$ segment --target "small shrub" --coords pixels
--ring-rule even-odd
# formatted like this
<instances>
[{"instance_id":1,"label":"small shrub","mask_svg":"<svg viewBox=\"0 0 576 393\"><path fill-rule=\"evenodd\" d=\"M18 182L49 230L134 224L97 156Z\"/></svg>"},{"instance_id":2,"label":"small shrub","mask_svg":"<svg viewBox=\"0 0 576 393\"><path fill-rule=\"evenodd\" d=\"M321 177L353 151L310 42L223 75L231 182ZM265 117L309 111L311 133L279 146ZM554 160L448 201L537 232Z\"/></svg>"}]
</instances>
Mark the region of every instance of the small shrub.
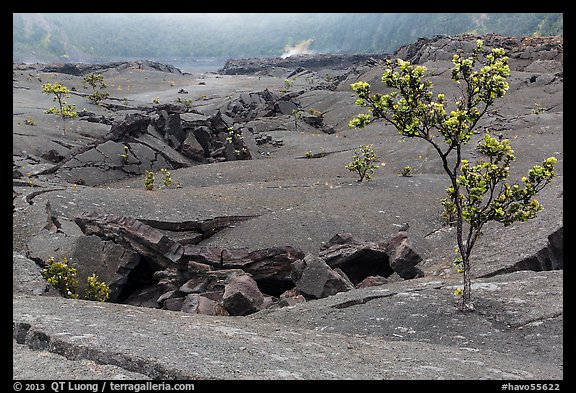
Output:
<instances>
[{"instance_id":1,"label":"small shrub","mask_svg":"<svg viewBox=\"0 0 576 393\"><path fill-rule=\"evenodd\" d=\"M68 104L63 98L70 98L70 92L68 88L60 83L58 82L53 84L47 83L42 85L42 92L48 95L53 94L52 100L58 102L58 107L55 106L46 110L45 113L48 114L55 114L60 115L61 119L62 119L63 133L65 133L65 119L70 118L77 117L76 106L72 104Z\"/></svg>"},{"instance_id":2,"label":"small shrub","mask_svg":"<svg viewBox=\"0 0 576 393\"><path fill-rule=\"evenodd\" d=\"M294 80L286 79L284 81L284 91L287 92L288 92L293 85L294 84Z\"/></svg>"},{"instance_id":3,"label":"small shrub","mask_svg":"<svg viewBox=\"0 0 576 393\"><path fill-rule=\"evenodd\" d=\"M161 171L162 175L162 179L163 183L166 187L170 187L172 184L172 180L170 170L169 172L166 168L162 168Z\"/></svg>"},{"instance_id":4,"label":"small shrub","mask_svg":"<svg viewBox=\"0 0 576 393\"><path fill-rule=\"evenodd\" d=\"M160 104L160 99L159 97L155 97L152 101L153 104Z\"/></svg>"},{"instance_id":5,"label":"small shrub","mask_svg":"<svg viewBox=\"0 0 576 393\"><path fill-rule=\"evenodd\" d=\"M361 145L358 150L354 151L353 161L349 163L346 167L349 171L356 171L359 176L358 182L367 181L371 180L371 176L374 172L380 166L378 165L372 164L378 160L372 148L374 146L371 144L369 145Z\"/></svg>"},{"instance_id":6,"label":"small shrub","mask_svg":"<svg viewBox=\"0 0 576 393\"><path fill-rule=\"evenodd\" d=\"M58 262L53 258L48 259L46 267L42 271L42 277L55 287L63 297L75 299L79 297L77 293L78 285L77 272L75 268L69 267L67 258L65 257L62 262ZM89 300L104 302L108 300L110 295L110 289L106 283L97 281L97 276L95 273L87 279L87 288L85 292L84 299Z\"/></svg>"},{"instance_id":7,"label":"small shrub","mask_svg":"<svg viewBox=\"0 0 576 393\"><path fill-rule=\"evenodd\" d=\"M313 158L314 157L314 153L313 155L312 151L308 150L310 151L306 151L305 153L305 157L309 159Z\"/></svg>"},{"instance_id":8,"label":"small shrub","mask_svg":"<svg viewBox=\"0 0 576 393\"><path fill-rule=\"evenodd\" d=\"M106 283L97 281L98 277L94 272L87 280L88 285L85 294L84 299L89 300L103 302L109 301L110 293L110 289Z\"/></svg>"},{"instance_id":9,"label":"small shrub","mask_svg":"<svg viewBox=\"0 0 576 393\"><path fill-rule=\"evenodd\" d=\"M123 146L124 150L124 153L122 154L120 154L120 156L123 160L125 164L127 164L129 156L128 155L129 151L129 147L126 145Z\"/></svg>"},{"instance_id":10,"label":"small shrub","mask_svg":"<svg viewBox=\"0 0 576 393\"><path fill-rule=\"evenodd\" d=\"M408 177L412 175L412 170L414 169L410 166L405 166L400 173L400 175L404 177Z\"/></svg>"},{"instance_id":11,"label":"small shrub","mask_svg":"<svg viewBox=\"0 0 576 393\"><path fill-rule=\"evenodd\" d=\"M147 170L146 169L145 176L144 185L147 191L148 190L153 190L154 186L155 179L154 172Z\"/></svg>"},{"instance_id":12,"label":"small shrub","mask_svg":"<svg viewBox=\"0 0 576 393\"><path fill-rule=\"evenodd\" d=\"M543 106L537 103L535 103L532 109L532 114L540 114L545 112L547 110Z\"/></svg>"},{"instance_id":13,"label":"small shrub","mask_svg":"<svg viewBox=\"0 0 576 393\"><path fill-rule=\"evenodd\" d=\"M41 273L43 278L45 279L56 288L63 297L70 298L78 298L77 292L78 282L76 275L76 269L68 266L68 262L67 258L64 258L63 262L58 262L53 259L55 258L51 258L46 261L48 263Z\"/></svg>"},{"instance_id":14,"label":"small shrub","mask_svg":"<svg viewBox=\"0 0 576 393\"><path fill-rule=\"evenodd\" d=\"M291 113L291 115L293 116L294 122L294 126L296 132L297 130L298 121L302 118L302 110L300 109L293 109Z\"/></svg>"},{"instance_id":15,"label":"small shrub","mask_svg":"<svg viewBox=\"0 0 576 393\"><path fill-rule=\"evenodd\" d=\"M107 86L104 81L104 78L102 74L88 74L83 79L83 85L86 90L89 85L92 89L92 93L86 98L91 102L97 105L101 101L109 96L109 92L100 92L96 90L97 88L101 90L106 88Z\"/></svg>"},{"instance_id":16,"label":"small shrub","mask_svg":"<svg viewBox=\"0 0 576 393\"><path fill-rule=\"evenodd\" d=\"M317 109L315 108L310 108L308 111L308 113L314 116L321 117L323 116L323 113Z\"/></svg>"}]
</instances>

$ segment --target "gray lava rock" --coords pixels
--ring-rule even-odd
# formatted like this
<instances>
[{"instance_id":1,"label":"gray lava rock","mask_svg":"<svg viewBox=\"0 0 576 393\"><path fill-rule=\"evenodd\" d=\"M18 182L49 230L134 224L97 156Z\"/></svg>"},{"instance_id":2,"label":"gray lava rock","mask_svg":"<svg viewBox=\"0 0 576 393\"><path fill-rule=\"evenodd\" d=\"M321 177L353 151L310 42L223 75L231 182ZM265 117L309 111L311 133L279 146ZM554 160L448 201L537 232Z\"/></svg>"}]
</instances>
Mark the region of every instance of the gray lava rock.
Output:
<instances>
[{"instance_id":1,"label":"gray lava rock","mask_svg":"<svg viewBox=\"0 0 576 393\"><path fill-rule=\"evenodd\" d=\"M13 252L13 283L12 287L14 292L37 295L60 296L57 290L43 278L41 273L42 269L35 262L21 254Z\"/></svg>"}]
</instances>

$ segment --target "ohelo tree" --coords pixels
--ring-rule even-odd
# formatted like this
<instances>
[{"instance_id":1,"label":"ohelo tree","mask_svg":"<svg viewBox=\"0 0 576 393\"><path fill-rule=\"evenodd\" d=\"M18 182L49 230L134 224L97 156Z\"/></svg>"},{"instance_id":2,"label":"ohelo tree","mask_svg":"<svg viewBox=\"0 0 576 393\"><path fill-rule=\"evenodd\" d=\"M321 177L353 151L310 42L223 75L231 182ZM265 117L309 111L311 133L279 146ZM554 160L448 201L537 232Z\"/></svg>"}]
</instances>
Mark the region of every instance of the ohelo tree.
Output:
<instances>
[{"instance_id":1,"label":"ohelo tree","mask_svg":"<svg viewBox=\"0 0 576 393\"><path fill-rule=\"evenodd\" d=\"M70 92L68 88L59 82L55 82L54 84L46 83L42 85L42 93L49 95L53 95L53 101L57 102L59 106L55 106L45 111L45 113L50 114L55 114L60 115L62 122L63 134L66 131L65 126L65 119L70 118L77 117L78 115L75 105L67 103L64 99L70 97Z\"/></svg>"},{"instance_id":2,"label":"ohelo tree","mask_svg":"<svg viewBox=\"0 0 576 393\"><path fill-rule=\"evenodd\" d=\"M455 53L452 62L451 78L460 86L461 95L449 106L444 94L433 95L431 81L424 79L427 67L415 65L400 59L394 61L388 60L381 81L393 91L387 94L372 93L370 84L361 81L350 85L357 95L356 105L368 108L368 113L360 114L349 122L350 127L361 128L375 120L381 119L394 126L403 137L422 139L431 144L441 159L443 168L451 181L447 191L448 196L441 204L450 211L446 213L455 219L456 239L463 276L463 284L461 310L474 310L471 294L471 270L470 257L473 248L482 233L483 226L490 221L495 221L507 226L517 221L526 221L535 217L542 207L534 197L555 177L554 168L557 158L549 157L540 165L536 165L521 179L522 185L507 183L511 163L515 157L509 141L501 137L495 138L487 132L476 148L486 157L472 163L462 157L464 146L468 145L479 121L496 100L504 95L509 87L507 81L510 71L507 58L503 49L497 48L485 52L483 40L478 40L475 50L467 58Z\"/></svg>"},{"instance_id":3,"label":"ohelo tree","mask_svg":"<svg viewBox=\"0 0 576 393\"><path fill-rule=\"evenodd\" d=\"M104 81L104 78L102 74L88 74L83 79L83 85L86 90L89 85L92 89L92 93L86 97L91 102L95 104L99 104L102 100L107 98L110 94L106 91L102 92L98 91L97 88L100 90L105 89L107 86Z\"/></svg>"}]
</instances>

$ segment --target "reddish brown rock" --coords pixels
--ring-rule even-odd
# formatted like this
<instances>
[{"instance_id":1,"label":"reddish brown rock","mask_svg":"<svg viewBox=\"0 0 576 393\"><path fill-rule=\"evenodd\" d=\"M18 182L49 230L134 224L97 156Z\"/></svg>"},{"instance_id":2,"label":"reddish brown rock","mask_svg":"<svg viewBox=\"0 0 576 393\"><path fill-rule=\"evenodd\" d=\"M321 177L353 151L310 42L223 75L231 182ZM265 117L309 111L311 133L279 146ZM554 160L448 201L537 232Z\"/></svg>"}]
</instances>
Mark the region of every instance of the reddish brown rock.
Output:
<instances>
[{"instance_id":1,"label":"reddish brown rock","mask_svg":"<svg viewBox=\"0 0 576 393\"><path fill-rule=\"evenodd\" d=\"M261 309L264 298L257 285L256 281L247 274L234 276L226 286L223 297L223 304L227 311L232 315L247 315L255 312Z\"/></svg>"}]
</instances>

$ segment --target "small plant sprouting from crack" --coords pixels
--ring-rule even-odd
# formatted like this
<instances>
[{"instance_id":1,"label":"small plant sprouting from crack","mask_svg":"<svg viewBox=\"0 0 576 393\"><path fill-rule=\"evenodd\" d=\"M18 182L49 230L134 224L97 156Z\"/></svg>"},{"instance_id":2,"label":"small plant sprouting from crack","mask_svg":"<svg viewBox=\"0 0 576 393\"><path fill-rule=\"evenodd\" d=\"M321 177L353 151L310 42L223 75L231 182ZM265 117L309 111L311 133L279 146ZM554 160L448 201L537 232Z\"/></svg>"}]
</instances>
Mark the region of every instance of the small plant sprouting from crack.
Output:
<instances>
[{"instance_id":1,"label":"small plant sprouting from crack","mask_svg":"<svg viewBox=\"0 0 576 393\"><path fill-rule=\"evenodd\" d=\"M123 159L124 163L124 164L128 164L128 160L129 156L128 155L129 151L129 147L126 145L123 146L124 152L123 154L120 154L120 157Z\"/></svg>"},{"instance_id":2,"label":"small plant sprouting from crack","mask_svg":"<svg viewBox=\"0 0 576 393\"><path fill-rule=\"evenodd\" d=\"M62 262L58 262L52 257L46 261L46 265L41 273L43 278L45 279L57 289L64 298L79 299L78 290L77 270L69 265L69 261L65 256ZM84 299L94 301L105 302L109 299L111 290L105 282L100 282L97 275L94 272L87 280L87 287L84 295Z\"/></svg>"},{"instance_id":3,"label":"small plant sprouting from crack","mask_svg":"<svg viewBox=\"0 0 576 393\"><path fill-rule=\"evenodd\" d=\"M172 180L170 170L169 172L166 168L162 168L161 170L162 174L162 179L164 186L169 187L172 185Z\"/></svg>"},{"instance_id":4,"label":"small plant sprouting from crack","mask_svg":"<svg viewBox=\"0 0 576 393\"><path fill-rule=\"evenodd\" d=\"M153 171L146 170L145 175L144 185L145 189L150 191L154 189L155 176Z\"/></svg>"},{"instance_id":5,"label":"small plant sprouting from crack","mask_svg":"<svg viewBox=\"0 0 576 393\"><path fill-rule=\"evenodd\" d=\"M160 186L159 189L171 187L173 183L173 178L172 180L171 172L165 168L161 168L160 171L162 175L162 180L163 186ZM149 191L154 190L155 176L153 171L146 170L145 174L144 185L145 189ZM182 188L182 183L178 180L175 185L177 189L178 188Z\"/></svg>"},{"instance_id":6,"label":"small plant sprouting from crack","mask_svg":"<svg viewBox=\"0 0 576 393\"><path fill-rule=\"evenodd\" d=\"M412 176L412 174L413 168L410 166L404 166L399 174L403 177L408 177Z\"/></svg>"}]
</instances>

